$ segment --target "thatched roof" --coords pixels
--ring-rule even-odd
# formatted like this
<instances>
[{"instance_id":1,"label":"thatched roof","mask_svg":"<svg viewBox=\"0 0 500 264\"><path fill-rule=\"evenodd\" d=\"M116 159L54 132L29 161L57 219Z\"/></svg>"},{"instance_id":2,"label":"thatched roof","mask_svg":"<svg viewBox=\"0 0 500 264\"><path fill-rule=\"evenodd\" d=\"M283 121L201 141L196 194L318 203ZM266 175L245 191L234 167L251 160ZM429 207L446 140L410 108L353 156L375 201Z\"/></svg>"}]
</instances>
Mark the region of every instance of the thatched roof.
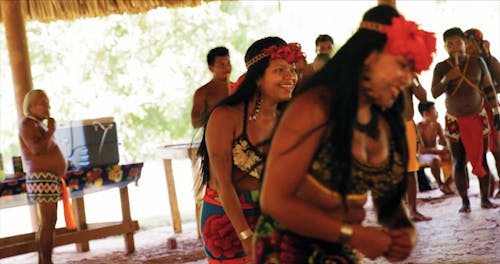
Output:
<instances>
[{"instance_id":1,"label":"thatched roof","mask_svg":"<svg viewBox=\"0 0 500 264\"><path fill-rule=\"evenodd\" d=\"M193 7L199 5L204 2L212 1L214 0L0 0L1 1L19 1L21 4L22 12L26 21L31 20L35 20L43 22L48 22L58 20L72 20L80 18L104 16L115 14L121 14L125 13L132 14L143 13L155 8L162 7L172 8L177 7ZM0 21L3 21L1 13L1 5L0 8Z\"/></svg>"}]
</instances>

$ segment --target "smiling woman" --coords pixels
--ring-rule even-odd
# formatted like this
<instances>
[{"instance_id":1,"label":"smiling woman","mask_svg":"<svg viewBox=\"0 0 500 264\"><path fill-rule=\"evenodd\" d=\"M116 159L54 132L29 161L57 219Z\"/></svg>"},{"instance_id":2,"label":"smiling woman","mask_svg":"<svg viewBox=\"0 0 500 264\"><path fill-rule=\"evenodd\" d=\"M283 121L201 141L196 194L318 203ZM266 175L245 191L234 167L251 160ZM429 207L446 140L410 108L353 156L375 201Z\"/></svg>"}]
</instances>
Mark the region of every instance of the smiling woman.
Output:
<instances>
[{"instance_id":1,"label":"smiling woman","mask_svg":"<svg viewBox=\"0 0 500 264\"><path fill-rule=\"evenodd\" d=\"M256 219L260 213L258 200L261 178L269 145L276 125L287 102L291 97L298 79L294 63L305 57L297 43L288 44L280 37L266 37L255 42L249 47L245 55L247 71L243 81L234 93L219 103L210 114L199 149L198 155L201 159L202 187L206 187L203 202L200 223L205 252L210 263L246 263L252 259L252 237Z\"/></svg>"},{"instance_id":2,"label":"smiling woman","mask_svg":"<svg viewBox=\"0 0 500 264\"><path fill-rule=\"evenodd\" d=\"M255 228L254 249L255 263L361 263L361 256L372 259L383 257L392 262L406 260L416 244L416 229L408 217L402 198L406 192L408 179L405 168L408 162L408 152L402 114L405 100L400 91L409 85L415 73L428 69L435 47L435 38L432 34L421 29L413 22L407 20L390 6L377 6L366 11L358 30L322 69L306 84L302 93L296 96L284 113L273 139L269 152L262 184L260 202L262 213ZM366 212L364 208L369 192L372 198L380 227L363 224Z\"/></svg>"}]
</instances>

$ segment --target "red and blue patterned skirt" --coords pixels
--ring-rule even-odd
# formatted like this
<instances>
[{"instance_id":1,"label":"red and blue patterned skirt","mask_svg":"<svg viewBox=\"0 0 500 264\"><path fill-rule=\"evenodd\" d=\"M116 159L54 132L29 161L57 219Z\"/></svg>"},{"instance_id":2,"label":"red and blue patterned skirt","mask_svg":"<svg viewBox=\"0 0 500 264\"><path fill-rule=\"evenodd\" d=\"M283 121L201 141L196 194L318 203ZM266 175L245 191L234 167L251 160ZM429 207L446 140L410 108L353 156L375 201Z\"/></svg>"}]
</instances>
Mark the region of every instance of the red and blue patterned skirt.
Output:
<instances>
[{"instance_id":1,"label":"red and blue patterned skirt","mask_svg":"<svg viewBox=\"0 0 500 264\"><path fill-rule=\"evenodd\" d=\"M204 244L204 250L208 258L208 263L227 263L231 264L242 263L248 263L250 260L243 250L241 243L230 221L223 208L218 194L215 190L207 188L203 200L201 216L201 222L200 226ZM239 198L243 212L250 227L253 231L257 219L260 213L260 209L258 203L259 191L257 190L238 192Z\"/></svg>"}]
</instances>

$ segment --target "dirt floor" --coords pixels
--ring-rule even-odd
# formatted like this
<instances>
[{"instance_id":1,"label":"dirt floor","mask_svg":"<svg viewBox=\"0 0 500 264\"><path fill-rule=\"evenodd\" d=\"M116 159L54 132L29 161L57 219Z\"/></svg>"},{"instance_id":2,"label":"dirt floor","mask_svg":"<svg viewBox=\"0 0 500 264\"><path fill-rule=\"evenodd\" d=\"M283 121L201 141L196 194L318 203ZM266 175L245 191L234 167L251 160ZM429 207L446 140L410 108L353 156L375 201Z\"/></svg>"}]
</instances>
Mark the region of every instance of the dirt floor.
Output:
<instances>
[{"instance_id":1,"label":"dirt floor","mask_svg":"<svg viewBox=\"0 0 500 264\"><path fill-rule=\"evenodd\" d=\"M500 245L497 240L500 236L500 208L486 210L480 208L477 181L472 181L470 193L472 212L467 214L461 214L457 212L460 205L460 200L458 195L443 196L438 189L418 194L418 208L423 214L433 217L432 221L415 223L419 233L419 239L416 247L410 258L401 263L427 264L434 263L462 263L487 264L500 263ZM183 233L174 235L171 226L146 226L140 223L143 228L135 234L136 252L130 255L123 254L124 243L122 237L113 237L90 242L90 252L77 253L73 245L55 248L53 259L55 263L89 264L102 263L188 263L195 264L207 263L201 247L201 242L197 237L195 222L183 224ZM2 264L36 263L37 257L36 253L31 253L0 260ZM168 249L167 242L169 238L176 238L177 249ZM362 263L376 264L389 263L381 258L376 260L366 260ZM369 210L366 222L373 222L374 218L373 212ZM500 204L500 199L495 201Z\"/></svg>"}]
</instances>

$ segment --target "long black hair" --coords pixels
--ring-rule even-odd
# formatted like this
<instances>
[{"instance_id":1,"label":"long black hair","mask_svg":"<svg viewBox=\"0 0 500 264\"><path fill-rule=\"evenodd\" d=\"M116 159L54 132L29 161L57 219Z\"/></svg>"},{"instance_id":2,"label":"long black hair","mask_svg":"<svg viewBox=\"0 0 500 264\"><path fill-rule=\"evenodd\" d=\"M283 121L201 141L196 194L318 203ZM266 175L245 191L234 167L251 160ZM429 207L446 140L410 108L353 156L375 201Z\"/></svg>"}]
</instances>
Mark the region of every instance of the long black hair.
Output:
<instances>
[{"instance_id":1,"label":"long black hair","mask_svg":"<svg viewBox=\"0 0 500 264\"><path fill-rule=\"evenodd\" d=\"M270 60L269 56L259 60L248 68L243 81L237 89L237 91L220 102L212 109L212 111L220 106L233 106L250 101L252 97L258 93L257 80L264 76L265 71L269 65ZM267 38L260 39L254 42L247 50L245 56L245 62L247 62L254 58L261 53L263 49L267 48L274 45L279 46L284 46L288 44L282 39L278 37L265 37ZM197 155L201 160L201 164L200 168L201 172L202 180L200 188L204 186L209 182L210 178L209 164L210 160L207 149L206 144L205 130L204 128L203 136L199 146ZM286 103L279 103L277 107L279 111L285 107ZM207 123L205 121L205 129ZM211 112L206 119L210 116Z\"/></svg>"},{"instance_id":2,"label":"long black hair","mask_svg":"<svg viewBox=\"0 0 500 264\"><path fill-rule=\"evenodd\" d=\"M371 30L359 29L343 46L335 55L305 86L305 90L317 86L324 85L332 92L328 102L330 107L329 118L330 122L333 126L331 140L334 150L331 154L331 161L336 171L335 174L341 177L339 191L342 196L344 204L346 204L346 196L352 185L352 145L354 121L357 117L360 75L363 69L365 59L374 51L382 51L387 40L385 35ZM377 109L389 124L396 150L401 156L403 166L406 170L408 154L404 122L402 116L404 109L404 97L401 93L391 108L385 110ZM403 180L397 185L397 191L391 194L391 198L381 202L378 209L379 220L387 219L400 206L401 200L406 191L407 185L406 171ZM369 21L384 24L390 24L393 17L399 16L398 12L392 7L385 5L380 5L367 11L363 17L363 21Z\"/></svg>"}]
</instances>

